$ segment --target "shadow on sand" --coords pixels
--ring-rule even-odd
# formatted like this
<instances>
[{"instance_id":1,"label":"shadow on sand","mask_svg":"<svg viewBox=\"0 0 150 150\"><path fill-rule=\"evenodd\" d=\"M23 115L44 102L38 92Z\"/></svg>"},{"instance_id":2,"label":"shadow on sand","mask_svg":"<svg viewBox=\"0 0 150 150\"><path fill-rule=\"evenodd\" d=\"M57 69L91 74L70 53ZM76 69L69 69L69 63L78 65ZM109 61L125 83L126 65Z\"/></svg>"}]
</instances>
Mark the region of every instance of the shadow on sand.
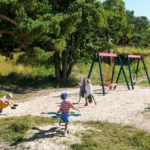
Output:
<instances>
[{"instance_id":1,"label":"shadow on sand","mask_svg":"<svg viewBox=\"0 0 150 150\"><path fill-rule=\"evenodd\" d=\"M14 143L10 145L13 146L17 146L19 144L27 142L35 141L41 139L47 138L60 137L64 137L64 129L62 128L57 127L53 127L47 130L43 130L36 127L32 128L32 129L37 131L37 133L36 133L31 137L23 139L24 140L17 141Z\"/></svg>"}]
</instances>

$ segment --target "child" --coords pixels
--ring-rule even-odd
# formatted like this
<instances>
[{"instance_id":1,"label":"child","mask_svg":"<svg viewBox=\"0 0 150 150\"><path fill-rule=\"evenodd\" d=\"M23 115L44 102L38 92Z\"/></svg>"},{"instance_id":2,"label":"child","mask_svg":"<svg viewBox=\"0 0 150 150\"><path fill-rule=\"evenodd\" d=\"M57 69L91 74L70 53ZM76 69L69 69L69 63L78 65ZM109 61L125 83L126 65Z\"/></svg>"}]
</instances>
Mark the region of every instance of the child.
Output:
<instances>
[{"instance_id":1,"label":"child","mask_svg":"<svg viewBox=\"0 0 150 150\"><path fill-rule=\"evenodd\" d=\"M95 99L93 95L93 87L91 83L91 80L89 79L87 79L85 87L86 94L85 97L85 105L83 106L88 106L88 99L90 104L91 103L93 98L95 104L96 106L96 102Z\"/></svg>"},{"instance_id":2,"label":"child","mask_svg":"<svg viewBox=\"0 0 150 150\"><path fill-rule=\"evenodd\" d=\"M62 101L59 109L57 113L60 113L61 111L61 118L65 124L65 130L64 135L66 136L68 132L69 117L69 113L71 108L75 110L80 111L78 108L74 107L72 103L71 102L67 100L67 93L61 93L60 98L64 101Z\"/></svg>"},{"instance_id":3,"label":"child","mask_svg":"<svg viewBox=\"0 0 150 150\"><path fill-rule=\"evenodd\" d=\"M82 80L82 77L79 84L80 88L79 95L79 99L78 103L80 103L81 97L84 98L85 92L85 79L83 78Z\"/></svg>"},{"instance_id":4,"label":"child","mask_svg":"<svg viewBox=\"0 0 150 150\"><path fill-rule=\"evenodd\" d=\"M7 94L6 96L2 96L4 97L0 100L4 103L8 103L10 105L11 109L16 109L16 106L19 106L16 104L14 104L13 97L11 93Z\"/></svg>"},{"instance_id":5,"label":"child","mask_svg":"<svg viewBox=\"0 0 150 150\"><path fill-rule=\"evenodd\" d=\"M137 80L136 74L133 74L132 77L133 84L135 85Z\"/></svg>"}]
</instances>

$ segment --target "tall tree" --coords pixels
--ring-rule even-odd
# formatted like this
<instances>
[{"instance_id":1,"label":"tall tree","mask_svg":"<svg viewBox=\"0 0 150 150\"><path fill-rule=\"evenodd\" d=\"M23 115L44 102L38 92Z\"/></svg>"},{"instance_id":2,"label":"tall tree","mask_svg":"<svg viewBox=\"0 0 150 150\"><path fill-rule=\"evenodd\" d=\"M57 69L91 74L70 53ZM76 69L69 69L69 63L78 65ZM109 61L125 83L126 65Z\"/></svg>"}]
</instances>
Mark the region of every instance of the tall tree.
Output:
<instances>
[{"instance_id":1,"label":"tall tree","mask_svg":"<svg viewBox=\"0 0 150 150\"><path fill-rule=\"evenodd\" d=\"M103 3L104 8L107 10L107 14L106 14L108 17L107 21L108 25L104 30L104 35L106 36L107 42L111 41L115 44L118 44L124 33L124 30L127 26L127 19L125 9L125 5L123 1L124 0L105 0Z\"/></svg>"},{"instance_id":2,"label":"tall tree","mask_svg":"<svg viewBox=\"0 0 150 150\"><path fill-rule=\"evenodd\" d=\"M147 31L149 26L149 22L147 18L148 17L140 16L142 17L138 17L134 16L134 11L130 11L128 10L126 11L128 20L128 24L132 25L133 29L132 32L132 36L129 40L128 38L128 42L127 44L134 46L142 46L142 42L144 37L144 35Z\"/></svg>"},{"instance_id":3,"label":"tall tree","mask_svg":"<svg viewBox=\"0 0 150 150\"><path fill-rule=\"evenodd\" d=\"M72 69L74 65L81 57L85 57L88 59L90 55L94 55L92 54L96 52L93 50L97 50L100 45L99 39L100 38L95 36L97 31L98 30L100 26L104 26L104 11L103 7L101 3L95 0L88 0L82 1L84 0L77 1L79 0L66 1L60 0L56 2L58 6L53 7L54 9L54 13L59 12L67 14L82 14L77 16L79 16L79 21L76 25L75 27L75 31L66 38L66 42L67 42L66 48L61 52L63 53L57 53L57 51L54 55L56 74L56 76L59 80L60 76L62 78L67 78L70 76Z\"/></svg>"}]
</instances>

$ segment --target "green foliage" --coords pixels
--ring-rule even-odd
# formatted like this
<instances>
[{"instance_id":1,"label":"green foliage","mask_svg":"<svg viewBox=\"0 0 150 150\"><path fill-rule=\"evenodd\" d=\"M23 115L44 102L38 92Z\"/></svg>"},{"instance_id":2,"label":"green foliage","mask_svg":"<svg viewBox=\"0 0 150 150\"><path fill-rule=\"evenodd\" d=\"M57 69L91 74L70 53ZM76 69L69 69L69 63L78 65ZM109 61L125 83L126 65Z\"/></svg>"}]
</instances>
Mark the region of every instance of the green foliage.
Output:
<instances>
[{"instance_id":1,"label":"green foliage","mask_svg":"<svg viewBox=\"0 0 150 150\"><path fill-rule=\"evenodd\" d=\"M128 21L128 25L129 23L132 27L132 32L131 30L132 36L129 36L131 37L126 39L126 44L125 42L126 46L128 43L128 45L137 46L144 47L148 47L148 45L149 43L144 40L148 39L147 36L147 34L146 34L148 30L149 24L148 18L144 17L145 16L140 17L136 17L134 16L134 12L132 11L126 11Z\"/></svg>"},{"instance_id":2,"label":"green foliage","mask_svg":"<svg viewBox=\"0 0 150 150\"><path fill-rule=\"evenodd\" d=\"M111 40L112 40L114 44L118 44L120 39L123 35L123 32L124 30L127 26L127 20L126 15L124 2L121 0L105 0L103 4L105 9L107 10L107 22L108 24L106 29L105 27L104 33L107 39L107 43L108 42Z\"/></svg>"},{"instance_id":3,"label":"green foliage","mask_svg":"<svg viewBox=\"0 0 150 150\"><path fill-rule=\"evenodd\" d=\"M2 18L0 25L0 29L13 32L9 36L1 33L0 40L1 49L0 53L6 56L11 56L13 51L19 50L24 52L21 58L18 62L35 65L41 64L47 67L53 66L55 69L55 76L57 80L68 78L70 77L74 65L79 61L85 59L89 60L96 51L107 51L119 45L128 45L144 47L149 47L149 23L147 17L135 17L133 11L129 11L125 9L125 5L123 0L106 0L102 2L97 0L54 0L56 1L43 0L39 1L37 0L0 0L0 14L4 15L7 19ZM8 18L13 20L15 24L11 23Z\"/></svg>"},{"instance_id":4,"label":"green foliage","mask_svg":"<svg viewBox=\"0 0 150 150\"><path fill-rule=\"evenodd\" d=\"M145 150L150 148L150 134L148 133L129 126L122 126L118 124L110 123L106 122L102 122L96 121L98 122L88 122L85 124L92 128L81 134L81 143L73 144L71 146L72 149L77 150L83 149L84 150L100 150L98 149L106 150L110 149L117 150L130 150L128 149L136 150L140 150L145 149Z\"/></svg>"},{"instance_id":5,"label":"green foliage","mask_svg":"<svg viewBox=\"0 0 150 150\"><path fill-rule=\"evenodd\" d=\"M43 65L43 68L45 63L45 67L50 58L53 54L52 52L47 52L42 49L38 47L35 47L32 49L27 50L27 52L19 56L18 60L16 61L19 63L24 63L22 64L27 65L36 66Z\"/></svg>"}]
</instances>

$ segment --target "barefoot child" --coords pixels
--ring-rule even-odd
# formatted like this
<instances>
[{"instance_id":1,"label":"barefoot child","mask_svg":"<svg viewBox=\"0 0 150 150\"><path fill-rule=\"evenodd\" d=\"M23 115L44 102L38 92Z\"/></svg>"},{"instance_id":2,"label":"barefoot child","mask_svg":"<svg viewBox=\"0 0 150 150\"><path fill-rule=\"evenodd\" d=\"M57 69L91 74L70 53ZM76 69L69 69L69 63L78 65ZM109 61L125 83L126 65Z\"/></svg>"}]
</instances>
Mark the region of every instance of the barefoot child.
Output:
<instances>
[{"instance_id":1,"label":"barefoot child","mask_svg":"<svg viewBox=\"0 0 150 150\"><path fill-rule=\"evenodd\" d=\"M73 105L70 101L67 100L67 93L61 93L60 98L64 101L62 101L59 109L57 113L61 113L61 118L65 124L65 130L64 134L66 135L68 131L69 117L69 113L71 108L75 110L80 111L79 109L74 106Z\"/></svg>"},{"instance_id":2,"label":"barefoot child","mask_svg":"<svg viewBox=\"0 0 150 150\"><path fill-rule=\"evenodd\" d=\"M96 106L96 101L93 94L93 87L91 83L91 80L89 79L86 80L85 91L86 91L85 98L85 105L83 106L88 106L88 100L90 104L91 103L93 99Z\"/></svg>"}]
</instances>

